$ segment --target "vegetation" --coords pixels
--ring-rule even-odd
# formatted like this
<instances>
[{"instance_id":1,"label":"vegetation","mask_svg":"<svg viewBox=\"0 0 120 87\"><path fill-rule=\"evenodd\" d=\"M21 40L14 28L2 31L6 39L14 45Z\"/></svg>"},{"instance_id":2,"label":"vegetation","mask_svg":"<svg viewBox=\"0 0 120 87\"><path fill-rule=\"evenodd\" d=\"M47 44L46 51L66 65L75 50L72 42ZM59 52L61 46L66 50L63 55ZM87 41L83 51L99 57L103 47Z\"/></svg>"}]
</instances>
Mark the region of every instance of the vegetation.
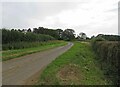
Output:
<instances>
[{"instance_id":1,"label":"vegetation","mask_svg":"<svg viewBox=\"0 0 120 87\"><path fill-rule=\"evenodd\" d=\"M47 68L43 71L41 75L38 83L36 84L39 85L101 85L112 84L108 82L104 77L103 73L97 66L98 64L96 60L95 59L96 57L92 49L90 44L86 42L75 42L73 47L63 54L57 58L51 63L47 66Z\"/></svg>"},{"instance_id":2,"label":"vegetation","mask_svg":"<svg viewBox=\"0 0 120 87\"><path fill-rule=\"evenodd\" d=\"M67 29L63 31L65 32L62 33L62 39L64 40L68 40L68 41L76 39L75 38L74 34L75 32L75 31L71 29Z\"/></svg>"},{"instance_id":3,"label":"vegetation","mask_svg":"<svg viewBox=\"0 0 120 87\"><path fill-rule=\"evenodd\" d=\"M120 36L116 35L110 35L98 34L95 38L94 36L95 40L97 38L103 38L104 40L111 41L120 41Z\"/></svg>"},{"instance_id":4,"label":"vegetation","mask_svg":"<svg viewBox=\"0 0 120 87\"><path fill-rule=\"evenodd\" d=\"M98 60L100 64L100 68L104 71L104 73L108 79L110 79L114 84L118 84L118 82L120 79L119 80L120 77L118 75L118 71L119 65L118 64L120 53L120 46L119 42L111 41L95 41L94 39L94 43L93 41L92 46L95 52L98 56L97 60Z\"/></svg>"},{"instance_id":5,"label":"vegetation","mask_svg":"<svg viewBox=\"0 0 120 87\"><path fill-rule=\"evenodd\" d=\"M59 32L58 30L55 30L42 27L38 27L40 28L33 28L33 33L40 34L50 35L51 36L57 39L60 39ZM61 30L61 29L60 28L60 30Z\"/></svg>"},{"instance_id":6,"label":"vegetation","mask_svg":"<svg viewBox=\"0 0 120 87\"><path fill-rule=\"evenodd\" d=\"M84 33L83 32L79 33L79 35L77 37L77 38L79 41L86 40L87 39L87 35Z\"/></svg>"},{"instance_id":7,"label":"vegetation","mask_svg":"<svg viewBox=\"0 0 120 87\"><path fill-rule=\"evenodd\" d=\"M25 33L19 32L16 30L10 30L12 31L4 29L2 31L2 41L3 39L2 43L4 44L11 43L16 42L14 43L19 42L24 42L22 41L26 42L24 41L28 42L32 42L37 41L39 42L44 41L54 40L55 39L51 36L42 34L36 34L27 32Z\"/></svg>"},{"instance_id":8,"label":"vegetation","mask_svg":"<svg viewBox=\"0 0 120 87\"><path fill-rule=\"evenodd\" d=\"M68 42L60 41L48 41L50 42L45 42L37 43L37 46L33 47L35 46L32 46L28 48L14 50L10 50L4 51L2 53L2 60L4 61L15 58L25 55L37 52L45 50L56 47L66 45L67 43ZM27 44L27 43L26 42L26 44ZM33 42L33 44L34 44L34 43ZM35 45L36 45L36 44L35 43Z\"/></svg>"},{"instance_id":9,"label":"vegetation","mask_svg":"<svg viewBox=\"0 0 120 87\"><path fill-rule=\"evenodd\" d=\"M1 32L2 30L2 47L3 53L2 51L3 57L2 55L3 61L6 60L18 57L24 55L31 53L40 51L46 49L58 46L64 45L67 43L63 41L52 41L57 39L59 40L63 40L61 39L67 40L71 40L75 38L74 33L73 35L74 31L75 30L69 29L67 29L63 31L62 29L56 29L56 30L44 28L42 27L38 27L40 28L34 28L33 31L29 28L28 30L24 29L22 30L18 29L17 31L17 29L13 29L9 30L5 29L0 30Z\"/></svg>"},{"instance_id":10,"label":"vegetation","mask_svg":"<svg viewBox=\"0 0 120 87\"><path fill-rule=\"evenodd\" d=\"M57 29L55 30L42 27L37 28L39 29L35 28L34 27L33 32L39 34L44 34L52 36L57 39L60 40L70 40L75 39L74 33L76 32L72 29L65 29L64 31L61 29Z\"/></svg>"},{"instance_id":11,"label":"vegetation","mask_svg":"<svg viewBox=\"0 0 120 87\"><path fill-rule=\"evenodd\" d=\"M19 49L28 47L35 46L36 43L38 45L40 41L41 42L48 41L57 39L60 40L73 40L75 38L74 34L74 30L70 29L67 29L63 31L62 29L56 29L56 30L44 28L42 27L37 28L39 29L35 28L34 27L33 31L29 28L28 30L24 29L23 30L17 29L19 30L14 29L10 30L4 29L2 29L2 45L3 45L2 49L4 50ZM29 42L30 44L27 43ZM35 43L33 43L34 41Z\"/></svg>"}]
</instances>

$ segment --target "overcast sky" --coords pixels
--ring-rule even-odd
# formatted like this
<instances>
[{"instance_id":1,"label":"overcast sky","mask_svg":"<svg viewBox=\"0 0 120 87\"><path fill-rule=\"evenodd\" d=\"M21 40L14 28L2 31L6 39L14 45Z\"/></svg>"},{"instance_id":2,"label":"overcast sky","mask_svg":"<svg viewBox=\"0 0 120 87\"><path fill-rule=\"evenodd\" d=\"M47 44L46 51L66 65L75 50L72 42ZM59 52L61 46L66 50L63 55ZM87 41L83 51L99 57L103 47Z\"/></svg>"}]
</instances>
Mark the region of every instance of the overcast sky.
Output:
<instances>
[{"instance_id":1,"label":"overcast sky","mask_svg":"<svg viewBox=\"0 0 120 87\"><path fill-rule=\"evenodd\" d=\"M100 33L107 34L118 34L118 1L120 0L80 0L76 2L67 0L66 2L62 1L61 2L57 1L58 2L54 1L50 2L42 0L41 2L32 2L35 0L30 0L31 2L14 2L7 2L7 0L3 2L2 3L2 28L21 28L19 29L28 28L26 29L31 28L42 26L43 27L54 29L60 28L64 30L64 29L68 28L73 29L75 30L77 34L81 32L85 32L89 37L93 35L96 35Z\"/></svg>"}]
</instances>

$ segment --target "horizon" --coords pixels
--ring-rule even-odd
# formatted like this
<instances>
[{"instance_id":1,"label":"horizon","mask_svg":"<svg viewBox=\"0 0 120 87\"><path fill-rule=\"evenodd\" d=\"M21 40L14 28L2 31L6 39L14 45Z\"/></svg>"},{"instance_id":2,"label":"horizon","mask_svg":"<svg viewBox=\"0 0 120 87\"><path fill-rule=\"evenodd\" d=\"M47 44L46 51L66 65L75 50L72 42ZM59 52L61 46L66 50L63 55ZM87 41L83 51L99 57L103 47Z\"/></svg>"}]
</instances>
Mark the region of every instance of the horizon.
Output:
<instances>
[{"instance_id":1,"label":"horizon","mask_svg":"<svg viewBox=\"0 0 120 87\"><path fill-rule=\"evenodd\" d=\"M120 36L119 34L108 34L98 33L100 34L88 36L86 37L90 38L94 36L96 37L97 36L101 34L104 35L111 35ZM11 30L13 29L16 30L20 30L18 29L23 30L19 28L12 28L10 29L4 28L1 29ZM75 37L79 36L79 34L76 34L76 31L73 29L75 31L74 35L75 34ZM26 30L24 31L27 31L29 28L26 29L27 28L22 28ZM33 28L30 28L32 31L33 33ZM52 29L55 30L59 29L61 28L56 28L58 29ZM45 27L43 28L49 29L51 28L47 28ZM79 32L81 33L85 33L87 35L85 32ZM35 27L38 29L40 27ZM66 29L61 29L63 30L64 30ZM66 28L69 29L71 28Z\"/></svg>"}]
</instances>

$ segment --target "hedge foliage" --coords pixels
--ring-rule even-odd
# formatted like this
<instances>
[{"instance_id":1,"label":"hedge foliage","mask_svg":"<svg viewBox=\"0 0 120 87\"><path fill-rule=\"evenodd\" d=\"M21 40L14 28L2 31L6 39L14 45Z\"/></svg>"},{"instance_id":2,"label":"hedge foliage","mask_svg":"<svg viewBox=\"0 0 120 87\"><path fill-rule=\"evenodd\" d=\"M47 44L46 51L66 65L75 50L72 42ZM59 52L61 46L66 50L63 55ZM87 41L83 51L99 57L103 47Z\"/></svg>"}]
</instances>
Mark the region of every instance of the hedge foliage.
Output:
<instances>
[{"instance_id":1,"label":"hedge foliage","mask_svg":"<svg viewBox=\"0 0 120 87\"><path fill-rule=\"evenodd\" d=\"M37 34L30 32L22 33L24 32L19 32L15 30L11 31L13 30L10 30L2 29L2 44L4 44L16 42L23 42L21 41L26 42L32 42L36 41L40 42L43 41L54 40L54 38L52 36L48 35L41 34Z\"/></svg>"},{"instance_id":2,"label":"hedge foliage","mask_svg":"<svg viewBox=\"0 0 120 87\"><path fill-rule=\"evenodd\" d=\"M101 37L109 41L120 41L120 36L116 35L102 35Z\"/></svg>"},{"instance_id":3,"label":"hedge foliage","mask_svg":"<svg viewBox=\"0 0 120 87\"><path fill-rule=\"evenodd\" d=\"M99 40L101 41L96 40L95 42L95 39L92 43L92 46L94 50L98 56L99 59L98 60L100 63L101 69L104 70L104 73L107 78L111 80L114 84L118 84L119 79L120 81L119 77L120 78L118 73L119 65L120 50L120 42L116 41L105 41Z\"/></svg>"},{"instance_id":4,"label":"hedge foliage","mask_svg":"<svg viewBox=\"0 0 120 87\"><path fill-rule=\"evenodd\" d=\"M17 49L21 49L28 48L35 47L45 44L45 41L44 43L42 42L13 42L11 43L3 44L2 46L2 50L8 50Z\"/></svg>"},{"instance_id":5,"label":"hedge foliage","mask_svg":"<svg viewBox=\"0 0 120 87\"><path fill-rule=\"evenodd\" d=\"M6 50L17 49L26 48L30 47L37 46L42 43L39 42L51 41L49 40L55 40L55 38L49 35L40 34L36 34L31 32L25 32L27 33L20 32L16 30L10 30L2 29L2 50Z\"/></svg>"}]
</instances>

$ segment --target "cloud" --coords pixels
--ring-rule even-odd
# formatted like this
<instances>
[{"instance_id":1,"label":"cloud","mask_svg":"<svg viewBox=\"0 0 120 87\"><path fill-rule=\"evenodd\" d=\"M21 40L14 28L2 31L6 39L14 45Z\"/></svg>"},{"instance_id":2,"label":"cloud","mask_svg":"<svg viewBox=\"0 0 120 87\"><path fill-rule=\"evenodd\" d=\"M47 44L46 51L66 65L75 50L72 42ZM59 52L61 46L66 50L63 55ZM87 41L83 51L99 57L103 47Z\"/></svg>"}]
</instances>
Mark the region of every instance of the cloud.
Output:
<instances>
[{"instance_id":1,"label":"cloud","mask_svg":"<svg viewBox=\"0 0 120 87\"><path fill-rule=\"evenodd\" d=\"M17 27L15 28L20 27L27 27L31 26L30 22L31 23L32 22L33 23L32 20L33 22L34 20L34 24L32 24L33 25L35 25L35 21L37 22L39 21L37 20L41 21L43 20L48 16L53 16L59 13L63 10L70 9L74 9L75 6L73 5L77 5L77 3L73 4L75 3L63 2L38 2L40 3L34 2L5 2L2 4L3 8L3 27L14 27L12 28Z\"/></svg>"},{"instance_id":2,"label":"cloud","mask_svg":"<svg viewBox=\"0 0 120 87\"><path fill-rule=\"evenodd\" d=\"M49 28L57 29L58 28L64 29L69 28L75 29L76 33L84 32L89 36L96 35L100 33L109 34L117 34L118 32L118 10L117 12L118 6L118 0L84 0L84 3L83 0L79 0L78 2L67 2L69 1L63 2L40 2L11 2L13 3L4 2L2 6L3 6L3 27L12 28L22 28L37 27L41 26Z\"/></svg>"},{"instance_id":3,"label":"cloud","mask_svg":"<svg viewBox=\"0 0 120 87\"><path fill-rule=\"evenodd\" d=\"M112 10L117 8L117 6L115 6L116 1L115 3L113 0L110 1L112 2L105 2L105 1L100 3L96 2L92 2L84 3L81 5L81 4L76 7L76 9L69 10L65 10L58 14L59 15L54 16L50 16L50 17L45 19L45 20L40 22L41 25L48 27L52 26L54 28L62 27L63 28L71 28L75 29L77 34L80 32L85 32L89 35L87 36L96 35L100 33L109 34L117 34L118 32L118 20L117 22L118 18L117 15L118 13L116 12L118 11ZM58 26L57 27L54 25L58 25ZM59 24L58 24L58 20L59 20Z\"/></svg>"}]
</instances>

